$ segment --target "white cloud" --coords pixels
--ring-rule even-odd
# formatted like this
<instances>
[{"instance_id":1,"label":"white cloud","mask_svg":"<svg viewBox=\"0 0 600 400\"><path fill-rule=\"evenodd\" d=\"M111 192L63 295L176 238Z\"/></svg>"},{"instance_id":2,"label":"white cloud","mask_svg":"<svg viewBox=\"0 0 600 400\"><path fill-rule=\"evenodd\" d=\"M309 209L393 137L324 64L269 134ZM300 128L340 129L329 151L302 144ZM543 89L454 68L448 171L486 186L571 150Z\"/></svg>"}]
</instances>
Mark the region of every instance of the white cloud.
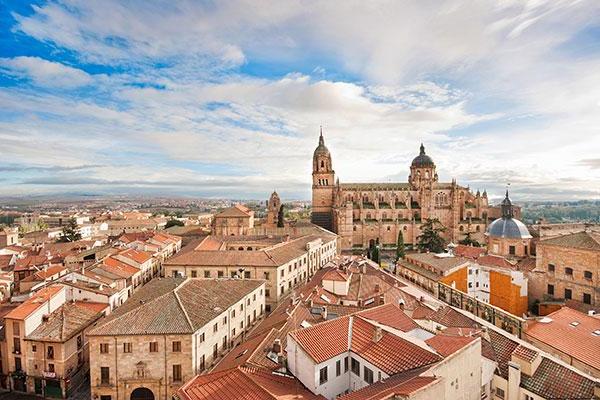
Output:
<instances>
[{"instance_id":1,"label":"white cloud","mask_svg":"<svg viewBox=\"0 0 600 400\"><path fill-rule=\"evenodd\" d=\"M12 58L0 58L0 70L8 74L16 77L29 79L38 85L56 88L72 88L90 84L92 81L92 77L84 71L56 62L49 61L38 57L19 56Z\"/></svg>"}]
</instances>

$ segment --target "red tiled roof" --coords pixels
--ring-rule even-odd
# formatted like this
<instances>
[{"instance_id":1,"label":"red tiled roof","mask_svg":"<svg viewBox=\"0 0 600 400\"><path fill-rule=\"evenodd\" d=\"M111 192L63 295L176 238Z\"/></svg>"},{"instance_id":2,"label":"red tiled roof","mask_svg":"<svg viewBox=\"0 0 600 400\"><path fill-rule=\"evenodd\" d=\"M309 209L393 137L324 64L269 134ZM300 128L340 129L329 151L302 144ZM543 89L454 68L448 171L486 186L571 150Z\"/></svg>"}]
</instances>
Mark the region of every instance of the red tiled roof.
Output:
<instances>
[{"instance_id":1,"label":"red tiled roof","mask_svg":"<svg viewBox=\"0 0 600 400\"><path fill-rule=\"evenodd\" d=\"M600 369L600 336L592 334L595 330L600 334L600 319L597 319L567 307L563 307L545 317L545 320L551 319L551 322L544 323L539 321L531 323L525 333L527 337L532 338L564 353L596 369Z\"/></svg>"},{"instance_id":2,"label":"red tiled roof","mask_svg":"<svg viewBox=\"0 0 600 400\"><path fill-rule=\"evenodd\" d=\"M413 310L412 318L415 319L429 319L434 313L435 315L435 311L428 307L423 305L419 305L418 307Z\"/></svg>"},{"instance_id":3,"label":"red tiled roof","mask_svg":"<svg viewBox=\"0 0 600 400\"><path fill-rule=\"evenodd\" d=\"M338 281L347 281L349 277L347 274L340 270L336 268L336 269L329 270L328 272L323 275L323 280Z\"/></svg>"},{"instance_id":4,"label":"red tiled roof","mask_svg":"<svg viewBox=\"0 0 600 400\"><path fill-rule=\"evenodd\" d=\"M338 398L338 400L379 400L396 398L394 396L409 396L415 392L439 380L439 378L428 376L418 376L418 373L412 371L395 375L383 381L379 381L360 390L345 395Z\"/></svg>"},{"instance_id":5,"label":"red tiled roof","mask_svg":"<svg viewBox=\"0 0 600 400\"><path fill-rule=\"evenodd\" d=\"M470 258L475 259L476 259L485 253L485 249L481 247L468 246L464 245L459 245L454 249L453 253L457 256Z\"/></svg>"},{"instance_id":6,"label":"red tiled roof","mask_svg":"<svg viewBox=\"0 0 600 400\"><path fill-rule=\"evenodd\" d=\"M538 352L532 349L522 345L519 345L513 352L512 354L526 361L532 362L539 354Z\"/></svg>"},{"instance_id":7,"label":"red tiled roof","mask_svg":"<svg viewBox=\"0 0 600 400\"><path fill-rule=\"evenodd\" d=\"M348 331L351 318L348 316L318 324L309 328L303 329L290 333L306 352L318 363L328 360L349 350L349 342ZM329 340L322 340L325 338Z\"/></svg>"},{"instance_id":8,"label":"red tiled roof","mask_svg":"<svg viewBox=\"0 0 600 400\"><path fill-rule=\"evenodd\" d=\"M44 265L48 265L50 263L47 257L42 255L29 255L25 257L18 259L15 264L15 271L24 271L32 269L35 269L35 267L39 267Z\"/></svg>"},{"instance_id":9,"label":"red tiled roof","mask_svg":"<svg viewBox=\"0 0 600 400\"><path fill-rule=\"evenodd\" d=\"M26 277L22 280L23 282L34 281L42 281L56 274L60 274L63 271L67 270L68 268L62 265L55 265L47 268L48 269L43 269L33 274Z\"/></svg>"},{"instance_id":10,"label":"red tiled roof","mask_svg":"<svg viewBox=\"0 0 600 400\"><path fill-rule=\"evenodd\" d=\"M439 356L409 341L382 330L381 339L377 342L372 341L376 327L367 321L360 318L353 318L352 330L351 351L359 355L389 375L395 374L401 372L432 364L440 360Z\"/></svg>"},{"instance_id":11,"label":"red tiled roof","mask_svg":"<svg viewBox=\"0 0 600 400\"><path fill-rule=\"evenodd\" d=\"M232 207L227 208L220 212L215 215L214 218L224 217L227 218L232 217L236 217L247 218L251 216L251 212L250 209L240 204L237 204Z\"/></svg>"},{"instance_id":12,"label":"red tiled roof","mask_svg":"<svg viewBox=\"0 0 600 400\"><path fill-rule=\"evenodd\" d=\"M477 339L476 337L458 336L441 335L437 335L425 341L428 345L437 351L443 358L450 356Z\"/></svg>"},{"instance_id":13,"label":"red tiled roof","mask_svg":"<svg viewBox=\"0 0 600 400\"><path fill-rule=\"evenodd\" d=\"M64 289L62 285L54 285L43 288L16 308L9 312L5 317L11 319L24 320L35 311L44 305L47 301Z\"/></svg>"},{"instance_id":14,"label":"red tiled roof","mask_svg":"<svg viewBox=\"0 0 600 400\"><path fill-rule=\"evenodd\" d=\"M119 255L132 260L138 263L142 264L146 262L152 258L151 254L144 251L142 251L134 249L129 249L119 253Z\"/></svg>"},{"instance_id":15,"label":"red tiled roof","mask_svg":"<svg viewBox=\"0 0 600 400\"><path fill-rule=\"evenodd\" d=\"M387 304L380 306L356 313L363 318L377 322L383 325L388 326L401 331L406 332L419 327L419 326L414 320L409 317L397 306L393 304Z\"/></svg>"},{"instance_id":16,"label":"red tiled roof","mask_svg":"<svg viewBox=\"0 0 600 400\"><path fill-rule=\"evenodd\" d=\"M106 269L110 272L114 274L122 277L127 278L131 277L140 272L140 269L123 262L111 256L103 259L104 268L102 269Z\"/></svg>"},{"instance_id":17,"label":"red tiled roof","mask_svg":"<svg viewBox=\"0 0 600 400\"><path fill-rule=\"evenodd\" d=\"M512 270L516 269L516 266L503 257L495 255L485 255L477 258L477 264L487 266L503 268Z\"/></svg>"},{"instance_id":18,"label":"red tiled roof","mask_svg":"<svg viewBox=\"0 0 600 400\"><path fill-rule=\"evenodd\" d=\"M203 375L198 375L184 385L177 391L177 395L183 400L233 400L237 399L252 400L287 399L292 398L302 400L325 399L321 396L314 395L303 386L297 379L272 373L263 369L244 367L239 367Z\"/></svg>"}]
</instances>

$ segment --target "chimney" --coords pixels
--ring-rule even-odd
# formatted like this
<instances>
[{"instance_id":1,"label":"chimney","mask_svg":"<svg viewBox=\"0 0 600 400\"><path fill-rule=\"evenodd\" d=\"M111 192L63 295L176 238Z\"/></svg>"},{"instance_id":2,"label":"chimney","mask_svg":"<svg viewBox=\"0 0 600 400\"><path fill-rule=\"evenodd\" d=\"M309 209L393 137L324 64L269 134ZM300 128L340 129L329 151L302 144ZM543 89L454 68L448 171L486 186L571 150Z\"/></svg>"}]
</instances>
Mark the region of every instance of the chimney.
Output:
<instances>
[{"instance_id":1,"label":"chimney","mask_svg":"<svg viewBox=\"0 0 600 400\"><path fill-rule=\"evenodd\" d=\"M373 342L377 343L378 342L381 340L382 336L382 331L381 327L377 326L376 325L373 335Z\"/></svg>"},{"instance_id":2,"label":"chimney","mask_svg":"<svg viewBox=\"0 0 600 400\"><path fill-rule=\"evenodd\" d=\"M281 355L282 351L282 348L280 339L275 339L273 343L272 350L272 352L278 355L278 356Z\"/></svg>"},{"instance_id":3,"label":"chimney","mask_svg":"<svg viewBox=\"0 0 600 400\"><path fill-rule=\"evenodd\" d=\"M375 284L375 285L374 289L375 293L379 293L380 289L380 285L379 284Z\"/></svg>"},{"instance_id":4,"label":"chimney","mask_svg":"<svg viewBox=\"0 0 600 400\"><path fill-rule=\"evenodd\" d=\"M379 302L378 304L380 305L385 304L385 299L383 294L382 293L379 297Z\"/></svg>"},{"instance_id":5,"label":"chimney","mask_svg":"<svg viewBox=\"0 0 600 400\"><path fill-rule=\"evenodd\" d=\"M366 274L366 268L367 270L366 262L360 265L360 273L362 274Z\"/></svg>"},{"instance_id":6,"label":"chimney","mask_svg":"<svg viewBox=\"0 0 600 400\"><path fill-rule=\"evenodd\" d=\"M323 306L322 309L321 315L324 320L327 320L328 315L328 311L326 306Z\"/></svg>"}]
</instances>

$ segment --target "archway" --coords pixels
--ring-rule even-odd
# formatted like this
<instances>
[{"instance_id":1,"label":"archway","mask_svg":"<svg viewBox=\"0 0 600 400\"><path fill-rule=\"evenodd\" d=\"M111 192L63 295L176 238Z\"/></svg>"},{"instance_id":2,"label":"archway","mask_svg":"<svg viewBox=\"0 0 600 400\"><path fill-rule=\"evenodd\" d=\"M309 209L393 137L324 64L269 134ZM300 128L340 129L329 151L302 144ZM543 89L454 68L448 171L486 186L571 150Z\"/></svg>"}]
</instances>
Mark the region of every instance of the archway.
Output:
<instances>
[{"instance_id":1,"label":"archway","mask_svg":"<svg viewBox=\"0 0 600 400\"><path fill-rule=\"evenodd\" d=\"M155 398L153 393L150 389L143 387L141 387L136 389L132 392L130 396L130 400L154 400Z\"/></svg>"}]
</instances>

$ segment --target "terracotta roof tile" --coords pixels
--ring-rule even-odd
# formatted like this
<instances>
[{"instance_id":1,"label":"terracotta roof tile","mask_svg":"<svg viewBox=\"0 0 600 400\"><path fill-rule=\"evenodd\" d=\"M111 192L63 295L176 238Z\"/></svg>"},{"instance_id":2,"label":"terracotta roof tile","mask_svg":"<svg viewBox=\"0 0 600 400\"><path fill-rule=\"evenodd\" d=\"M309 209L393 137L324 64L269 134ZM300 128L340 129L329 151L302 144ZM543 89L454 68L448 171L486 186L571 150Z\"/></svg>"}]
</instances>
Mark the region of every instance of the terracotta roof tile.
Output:
<instances>
[{"instance_id":1,"label":"terracotta roof tile","mask_svg":"<svg viewBox=\"0 0 600 400\"><path fill-rule=\"evenodd\" d=\"M9 312L5 317L11 319L24 320L35 311L44 305L50 299L65 289L60 285L53 285L41 289L16 308Z\"/></svg>"},{"instance_id":2,"label":"terracotta roof tile","mask_svg":"<svg viewBox=\"0 0 600 400\"><path fill-rule=\"evenodd\" d=\"M393 304L386 304L381 306L358 312L357 315L369 320L371 320L404 332L407 332L419 327L419 326L414 320L409 317L397 306Z\"/></svg>"},{"instance_id":3,"label":"terracotta roof tile","mask_svg":"<svg viewBox=\"0 0 600 400\"><path fill-rule=\"evenodd\" d=\"M476 259L485 253L485 248L479 247L469 246L463 245L459 245L454 249L453 253L457 256L469 258L474 259Z\"/></svg>"},{"instance_id":4,"label":"terracotta roof tile","mask_svg":"<svg viewBox=\"0 0 600 400\"><path fill-rule=\"evenodd\" d=\"M595 382L545 357L531 377L523 373L521 377L521 386L531 392L545 399L590 399L594 398L594 392Z\"/></svg>"},{"instance_id":5,"label":"terracotta roof tile","mask_svg":"<svg viewBox=\"0 0 600 400\"><path fill-rule=\"evenodd\" d=\"M450 356L477 339L476 337L458 336L440 335L436 335L429 339L425 341L425 342L444 358Z\"/></svg>"},{"instance_id":6,"label":"terracotta roof tile","mask_svg":"<svg viewBox=\"0 0 600 400\"><path fill-rule=\"evenodd\" d=\"M238 367L204 375L198 375L179 389L176 394L183 400L232 400L236 399L253 400L286 399L294 398L300 400L324 399L323 397L312 394L295 378L274 374L272 372L257 368L245 367Z\"/></svg>"},{"instance_id":7,"label":"terracotta roof tile","mask_svg":"<svg viewBox=\"0 0 600 400\"><path fill-rule=\"evenodd\" d=\"M98 307L94 307L83 305L79 302L63 305L49 315L48 320L43 322L31 333L25 338L28 340L52 342L58 342L63 343L73 337L96 321L102 316L102 312L108 305L104 304L102 310L98 310Z\"/></svg>"},{"instance_id":8,"label":"terracotta roof tile","mask_svg":"<svg viewBox=\"0 0 600 400\"><path fill-rule=\"evenodd\" d=\"M324 280L337 281L347 281L349 277L347 274L342 271L336 268L329 270L328 272L324 274L322 279Z\"/></svg>"},{"instance_id":9,"label":"terracotta roof tile","mask_svg":"<svg viewBox=\"0 0 600 400\"><path fill-rule=\"evenodd\" d=\"M577 248L587 250L600 251L600 234L592 232L578 232L545 239L538 242L538 246L551 245L556 246Z\"/></svg>"},{"instance_id":10,"label":"terracotta roof tile","mask_svg":"<svg viewBox=\"0 0 600 400\"><path fill-rule=\"evenodd\" d=\"M337 398L340 400L379 400L397 398L394 396L408 396L421 389L439 380L439 378L428 376L418 376L421 371L409 372L395 375L383 381L377 382L364 388Z\"/></svg>"},{"instance_id":11,"label":"terracotta roof tile","mask_svg":"<svg viewBox=\"0 0 600 400\"><path fill-rule=\"evenodd\" d=\"M227 208L220 212L214 215L214 218L227 218L231 217L244 218L248 218L251 216L252 212L250 209L240 204L233 205L234 206Z\"/></svg>"},{"instance_id":12,"label":"terracotta roof tile","mask_svg":"<svg viewBox=\"0 0 600 400\"><path fill-rule=\"evenodd\" d=\"M567 307L564 307L546 316L542 321L552 320L549 322L543 322L539 321L531 323L525 333L526 337L530 337L564 353L596 369L600 369L600 319L597 319Z\"/></svg>"}]
</instances>

